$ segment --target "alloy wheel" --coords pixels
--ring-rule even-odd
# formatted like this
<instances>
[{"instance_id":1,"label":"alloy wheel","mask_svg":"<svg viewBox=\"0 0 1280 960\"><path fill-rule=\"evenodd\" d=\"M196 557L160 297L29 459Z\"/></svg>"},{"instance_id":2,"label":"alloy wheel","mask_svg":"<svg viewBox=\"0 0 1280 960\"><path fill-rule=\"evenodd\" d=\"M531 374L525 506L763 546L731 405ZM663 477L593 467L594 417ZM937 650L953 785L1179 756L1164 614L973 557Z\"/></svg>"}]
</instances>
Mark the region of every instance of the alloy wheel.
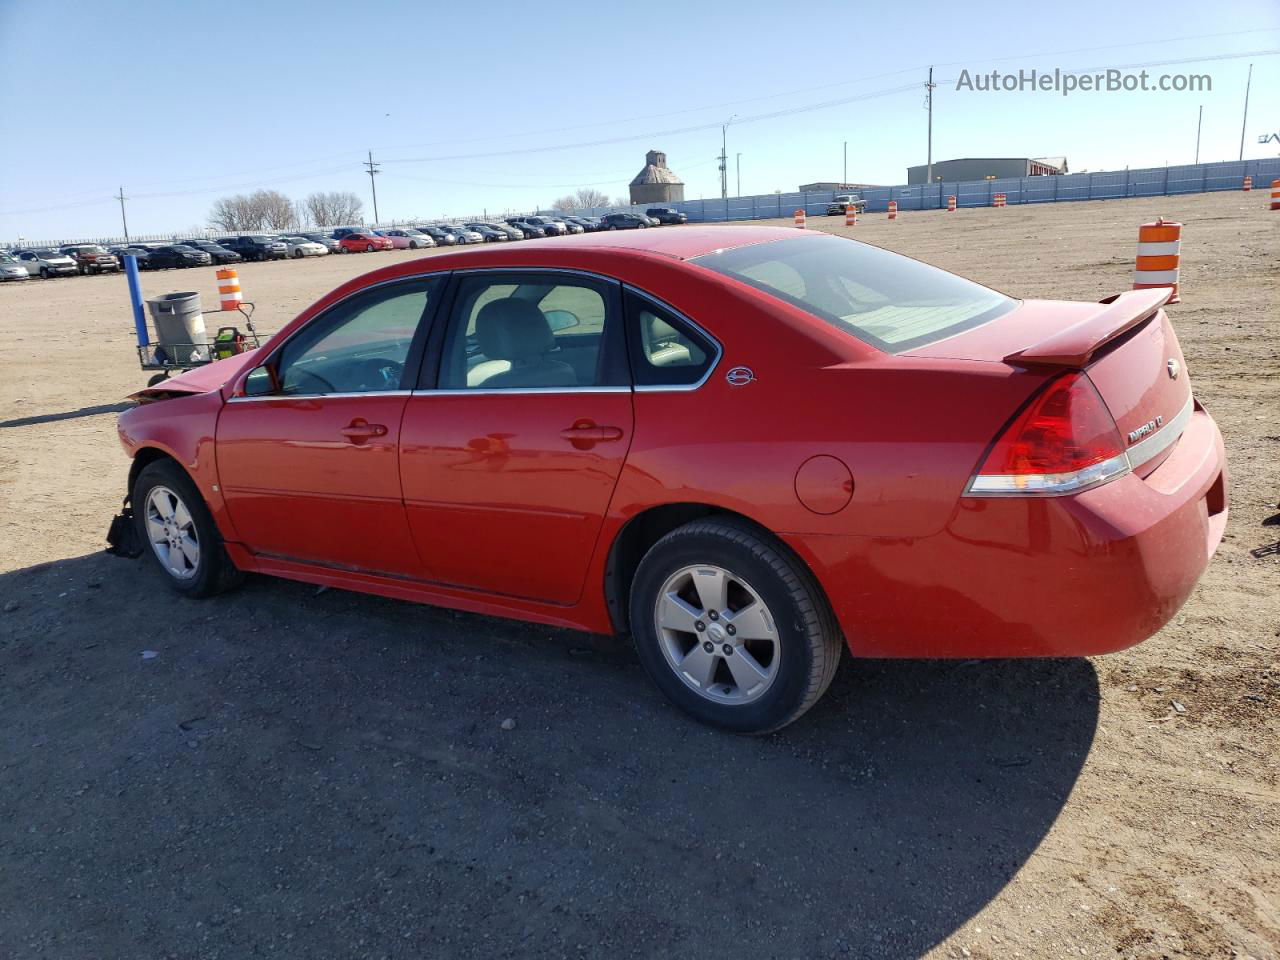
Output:
<instances>
[{"instance_id":1,"label":"alloy wheel","mask_svg":"<svg viewBox=\"0 0 1280 960\"><path fill-rule=\"evenodd\" d=\"M168 573L179 580L189 580L197 574L200 562L200 543L194 520L189 510L177 493L164 485L156 485L148 494L144 514L147 536L158 559Z\"/></svg>"},{"instance_id":2,"label":"alloy wheel","mask_svg":"<svg viewBox=\"0 0 1280 960\"><path fill-rule=\"evenodd\" d=\"M655 601L654 621L660 647L670 668L688 687L710 701L723 704L746 704L761 698L776 679L780 662L780 639L773 616L759 593L730 571L712 564L680 568L666 580Z\"/></svg>"}]
</instances>

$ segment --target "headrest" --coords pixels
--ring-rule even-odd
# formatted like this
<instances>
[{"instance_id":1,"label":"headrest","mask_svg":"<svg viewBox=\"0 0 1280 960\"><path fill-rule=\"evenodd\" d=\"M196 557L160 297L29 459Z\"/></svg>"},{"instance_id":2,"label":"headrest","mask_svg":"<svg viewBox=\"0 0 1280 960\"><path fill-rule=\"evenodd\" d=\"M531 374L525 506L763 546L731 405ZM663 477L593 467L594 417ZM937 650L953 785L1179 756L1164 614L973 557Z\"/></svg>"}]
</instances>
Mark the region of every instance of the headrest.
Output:
<instances>
[{"instance_id":1,"label":"headrest","mask_svg":"<svg viewBox=\"0 0 1280 960\"><path fill-rule=\"evenodd\" d=\"M489 360L506 360L514 362L527 362L539 359L554 347L554 336L546 318L536 305L528 301L515 298L506 298L488 303L479 312L476 322L476 334L480 350Z\"/></svg>"}]
</instances>

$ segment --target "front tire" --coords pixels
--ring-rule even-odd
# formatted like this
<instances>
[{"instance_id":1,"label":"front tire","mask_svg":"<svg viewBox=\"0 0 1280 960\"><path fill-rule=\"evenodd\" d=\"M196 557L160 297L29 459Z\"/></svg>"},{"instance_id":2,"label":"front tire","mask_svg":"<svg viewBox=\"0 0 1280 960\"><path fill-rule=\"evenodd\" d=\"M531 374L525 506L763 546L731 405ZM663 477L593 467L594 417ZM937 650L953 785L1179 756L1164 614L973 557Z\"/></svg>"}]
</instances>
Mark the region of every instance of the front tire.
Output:
<instances>
[{"instance_id":1,"label":"front tire","mask_svg":"<svg viewBox=\"0 0 1280 960\"><path fill-rule=\"evenodd\" d=\"M134 484L131 498L140 542L148 544L150 554L170 587L182 594L194 597L210 596L236 586L244 576L231 562L209 510L193 481L176 463L163 459L152 462L141 470Z\"/></svg>"},{"instance_id":2,"label":"front tire","mask_svg":"<svg viewBox=\"0 0 1280 960\"><path fill-rule=\"evenodd\" d=\"M778 542L744 522L710 519L686 523L659 540L642 559L632 584L629 618L640 661L661 691L676 705L704 723L737 733L763 735L787 726L814 705L829 686L841 656L843 639L829 604L809 571Z\"/></svg>"},{"instance_id":3,"label":"front tire","mask_svg":"<svg viewBox=\"0 0 1280 960\"><path fill-rule=\"evenodd\" d=\"M293 257L296 259L302 259L304 255L302 249L298 249L294 251Z\"/></svg>"},{"instance_id":4,"label":"front tire","mask_svg":"<svg viewBox=\"0 0 1280 960\"><path fill-rule=\"evenodd\" d=\"M364 252L370 253L374 252L375 248L373 244L367 244Z\"/></svg>"}]
</instances>

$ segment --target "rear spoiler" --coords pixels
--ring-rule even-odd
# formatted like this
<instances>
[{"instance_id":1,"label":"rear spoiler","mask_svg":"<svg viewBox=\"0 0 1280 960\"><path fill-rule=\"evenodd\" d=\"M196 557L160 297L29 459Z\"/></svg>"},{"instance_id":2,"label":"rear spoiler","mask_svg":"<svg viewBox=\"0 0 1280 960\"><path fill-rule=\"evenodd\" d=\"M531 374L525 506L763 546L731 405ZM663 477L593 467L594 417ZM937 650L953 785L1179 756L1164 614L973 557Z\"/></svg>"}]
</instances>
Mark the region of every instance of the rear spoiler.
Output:
<instances>
[{"instance_id":1,"label":"rear spoiler","mask_svg":"<svg viewBox=\"0 0 1280 960\"><path fill-rule=\"evenodd\" d=\"M1111 296L1100 301L1103 307L1093 315L1070 326L1035 344L1004 357L1004 363L1021 366L1044 365L1083 368L1093 355L1107 344L1148 320L1168 301L1173 292L1172 286L1135 290Z\"/></svg>"}]
</instances>

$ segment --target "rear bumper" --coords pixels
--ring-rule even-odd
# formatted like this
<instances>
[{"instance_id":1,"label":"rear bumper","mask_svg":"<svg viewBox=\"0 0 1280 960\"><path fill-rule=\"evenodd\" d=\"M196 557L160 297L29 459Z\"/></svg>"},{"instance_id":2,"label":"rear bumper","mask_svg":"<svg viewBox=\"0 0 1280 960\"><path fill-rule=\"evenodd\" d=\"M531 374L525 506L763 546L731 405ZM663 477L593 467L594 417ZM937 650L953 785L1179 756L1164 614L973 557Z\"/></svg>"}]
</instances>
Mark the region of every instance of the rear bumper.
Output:
<instances>
[{"instance_id":1,"label":"rear bumper","mask_svg":"<svg viewBox=\"0 0 1280 960\"><path fill-rule=\"evenodd\" d=\"M1211 417L1198 407L1170 456L1147 478L1130 475L1069 497L962 499L946 528L933 536L912 540L823 536L789 538L814 567L827 592L854 655L870 657L1002 657L1095 655L1121 650L1149 638L1168 622L1187 599L1221 540L1227 520L1228 483L1222 437Z\"/></svg>"}]
</instances>

